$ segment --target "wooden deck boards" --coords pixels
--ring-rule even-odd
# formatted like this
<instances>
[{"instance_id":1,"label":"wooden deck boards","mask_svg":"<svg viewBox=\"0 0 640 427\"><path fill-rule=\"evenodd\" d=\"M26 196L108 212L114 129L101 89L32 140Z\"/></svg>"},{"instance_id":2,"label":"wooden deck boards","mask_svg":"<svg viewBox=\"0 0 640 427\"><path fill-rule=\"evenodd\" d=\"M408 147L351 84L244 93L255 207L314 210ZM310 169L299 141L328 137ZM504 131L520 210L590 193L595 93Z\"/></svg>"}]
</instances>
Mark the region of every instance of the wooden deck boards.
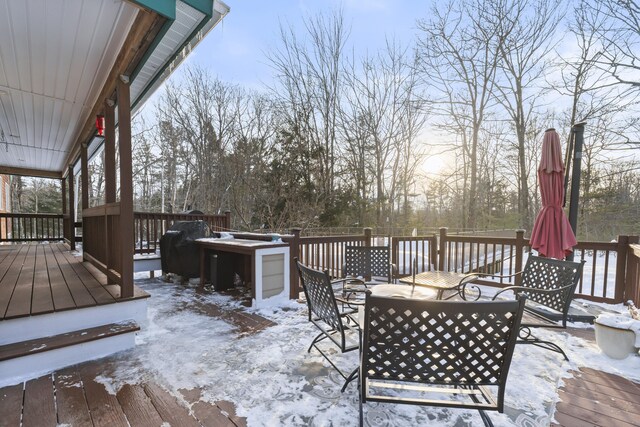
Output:
<instances>
[{"instance_id":1,"label":"wooden deck boards","mask_svg":"<svg viewBox=\"0 0 640 427\"><path fill-rule=\"evenodd\" d=\"M82 426L135 427L168 425L186 427L246 427L246 419L235 416L235 406L230 402L221 402L211 403L200 400L200 392L183 395L179 399L157 384L150 382L139 384L125 384L118 390L107 390L104 385L96 381L96 377L103 374L104 361L94 361L65 369L18 385L0 388L0 427L19 426L22 417L22 427L63 425Z\"/></svg>"},{"instance_id":2,"label":"wooden deck boards","mask_svg":"<svg viewBox=\"0 0 640 427\"><path fill-rule=\"evenodd\" d=\"M605 427L640 427L640 385L622 377L588 368L581 368L577 371L572 372L574 376L564 380L564 386L560 388L559 393L560 400L556 406L555 420L554 427L594 426Z\"/></svg>"},{"instance_id":3,"label":"wooden deck boards","mask_svg":"<svg viewBox=\"0 0 640 427\"><path fill-rule=\"evenodd\" d=\"M50 313L54 312L119 302L119 286L107 283L106 277L80 258L70 253L62 242L53 244L26 244L3 246L0 251L0 320ZM135 286L133 299L144 298L149 295Z\"/></svg>"}]
</instances>

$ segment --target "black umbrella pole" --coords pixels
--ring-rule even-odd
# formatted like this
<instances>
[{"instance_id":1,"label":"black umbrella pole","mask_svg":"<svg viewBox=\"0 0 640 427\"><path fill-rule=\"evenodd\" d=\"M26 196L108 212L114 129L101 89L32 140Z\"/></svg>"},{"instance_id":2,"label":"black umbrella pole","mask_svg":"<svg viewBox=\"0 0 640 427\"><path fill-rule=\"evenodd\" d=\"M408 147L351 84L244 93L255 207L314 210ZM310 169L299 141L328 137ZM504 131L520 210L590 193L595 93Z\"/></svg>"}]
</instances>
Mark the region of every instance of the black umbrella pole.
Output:
<instances>
[{"instance_id":1,"label":"black umbrella pole","mask_svg":"<svg viewBox=\"0 0 640 427\"><path fill-rule=\"evenodd\" d=\"M573 126L572 130L574 138L574 148L572 177L570 198L569 221L575 236L577 236L577 224L579 201L579 195L581 168L582 150L584 139L584 128L586 123L579 123ZM573 261L573 253L566 258Z\"/></svg>"}]
</instances>

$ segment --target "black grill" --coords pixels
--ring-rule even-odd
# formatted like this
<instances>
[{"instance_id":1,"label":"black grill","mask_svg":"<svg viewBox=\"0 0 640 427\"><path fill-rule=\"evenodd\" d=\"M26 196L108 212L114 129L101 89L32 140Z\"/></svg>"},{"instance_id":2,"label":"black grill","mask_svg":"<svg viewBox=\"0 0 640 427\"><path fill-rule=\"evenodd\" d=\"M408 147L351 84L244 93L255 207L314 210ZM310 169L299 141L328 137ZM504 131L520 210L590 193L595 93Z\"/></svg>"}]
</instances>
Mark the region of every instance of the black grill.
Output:
<instances>
[{"instance_id":1,"label":"black grill","mask_svg":"<svg viewBox=\"0 0 640 427\"><path fill-rule=\"evenodd\" d=\"M199 238L211 237L211 231L207 223L203 221L178 221L173 224L161 238L160 241L161 263L163 274L169 273L173 273L186 278L195 278L200 276L200 262L199 251L195 240Z\"/></svg>"}]
</instances>

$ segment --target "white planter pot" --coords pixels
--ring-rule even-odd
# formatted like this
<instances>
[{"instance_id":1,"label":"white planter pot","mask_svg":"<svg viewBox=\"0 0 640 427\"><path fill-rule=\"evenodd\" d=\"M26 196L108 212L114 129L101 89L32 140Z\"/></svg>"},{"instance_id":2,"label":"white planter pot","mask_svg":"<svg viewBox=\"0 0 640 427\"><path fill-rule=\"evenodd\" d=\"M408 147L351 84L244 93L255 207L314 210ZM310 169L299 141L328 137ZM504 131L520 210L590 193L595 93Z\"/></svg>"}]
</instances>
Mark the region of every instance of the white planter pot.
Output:
<instances>
[{"instance_id":1,"label":"white planter pot","mask_svg":"<svg viewBox=\"0 0 640 427\"><path fill-rule=\"evenodd\" d=\"M595 324L595 333L596 341L600 349L608 356L615 359L624 359L637 351L635 344L635 333L628 329L622 329L598 323L596 318Z\"/></svg>"}]
</instances>

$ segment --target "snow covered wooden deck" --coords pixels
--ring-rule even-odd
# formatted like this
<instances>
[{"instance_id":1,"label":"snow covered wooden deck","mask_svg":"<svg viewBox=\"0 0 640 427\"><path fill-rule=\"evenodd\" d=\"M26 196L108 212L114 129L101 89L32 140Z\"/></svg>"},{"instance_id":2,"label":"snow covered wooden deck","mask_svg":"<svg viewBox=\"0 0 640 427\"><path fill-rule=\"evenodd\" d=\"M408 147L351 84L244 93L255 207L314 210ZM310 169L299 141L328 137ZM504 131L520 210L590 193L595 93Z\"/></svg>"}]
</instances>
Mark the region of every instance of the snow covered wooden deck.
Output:
<instances>
[{"instance_id":1,"label":"snow covered wooden deck","mask_svg":"<svg viewBox=\"0 0 640 427\"><path fill-rule=\"evenodd\" d=\"M107 283L106 277L95 268L67 250L65 245L61 243L53 244L21 244L0 246L0 320L10 319L122 302L119 286ZM149 295L135 286L134 297L126 300L145 299Z\"/></svg>"},{"instance_id":2,"label":"snow covered wooden deck","mask_svg":"<svg viewBox=\"0 0 640 427\"><path fill-rule=\"evenodd\" d=\"M185 427L213 426L218 427L242 427L247 425L243 418L235 416L234 404L224 401L209 403L200 400L200 393L198 389L182 390L178 398L154 382L132 385L128 384L123 386L118 390L107 390L100 380L106 361L102 360L75 366L16 385L0 388L0 426L44 427L62 425L85 427L90 426L120 427L153 426L167 425Z\"/></svg>"},{"instance_id":3,"label":"snow covered wooden deck","mask_svg":"<svg viewBox=\"0 0 640 427\"><path fill-rule=\"evenodd\" d=\"M135 334L146 321L148 293L135 286L132 298L120 298L120 286L109 284L105 275L67 250L64 244L30 244L0 245L0 386L15 383L20 380L32 378L52 370L115 353L135 345Z\"/></svg>"}]
</instances>

